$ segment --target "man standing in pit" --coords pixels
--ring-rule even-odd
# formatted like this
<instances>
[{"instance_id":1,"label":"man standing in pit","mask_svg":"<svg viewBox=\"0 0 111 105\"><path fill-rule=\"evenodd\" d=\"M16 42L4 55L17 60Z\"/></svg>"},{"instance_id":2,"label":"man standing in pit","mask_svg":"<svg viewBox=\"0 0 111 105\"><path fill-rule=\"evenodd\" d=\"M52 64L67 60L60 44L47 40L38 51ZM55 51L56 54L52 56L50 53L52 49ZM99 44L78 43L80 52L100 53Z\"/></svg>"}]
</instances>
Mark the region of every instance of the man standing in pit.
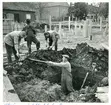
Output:
<instances>
[{"instance_id":1,"label":"man standing in pit","mask_svg":"<svg viewBox=\"0 0 111 105\"><path fill-rule=\"evenodd\" d=\"M26 20L27 25L23 28L23 31L27 31L26 32L27 37L25 38L27 42L27 44L29 55L31 52L31 46L32 42L36 44L36 48L38 51L40 47L40 43L37 39L35 35L36 33L36 31L32 25L31 27L31 24L29 23L31 23L29 19Z\"/></svg>"},{"instance_id":2,"label":"man standing in pit","mask_svg":"<svg viewBox=\"0 0 111 105\"><path fill-rule=\"evenodd\" d=\"M15 57L16 60L19 60L20 55L19 57L19 52L20 48L19 50L20 43L22 38L26 36L26 32L24 31L14 31L9 33L4 37L4 41L6 49L8 61L8 63L12 63L12 57L11 59L12 53L13 53Z\"/></svg>"},{"instance_id":3,"label":"man standing in pit","mask_svg":"<svg viewBox=\"0 0 111 105\"><path fill-rule=\"evenodd\" d=\"M62 71L61 82L62 91L67 95L68 94L74 92L73 86L72 83L72 78L71 69L71 65L68 60L69 58L69 56L67 55L63 55L62 62L61 63L57 63L49 61L46 63L50 66L55 66L62 67Z\"/></svg>"},{"instance_id":4,"label":"man standing in pit","mask_svg":"<svg viewBox=\"0 0 111 105\"><path fill-rule=\"evenodd\" d=\"M58 48L58 44L59 34L55 31L51 30L44 33L44 34L46 42L46 47L50 50L52 50L53 47L55 46L55 48L56 52Z\"/></svg>"}]
</instances>

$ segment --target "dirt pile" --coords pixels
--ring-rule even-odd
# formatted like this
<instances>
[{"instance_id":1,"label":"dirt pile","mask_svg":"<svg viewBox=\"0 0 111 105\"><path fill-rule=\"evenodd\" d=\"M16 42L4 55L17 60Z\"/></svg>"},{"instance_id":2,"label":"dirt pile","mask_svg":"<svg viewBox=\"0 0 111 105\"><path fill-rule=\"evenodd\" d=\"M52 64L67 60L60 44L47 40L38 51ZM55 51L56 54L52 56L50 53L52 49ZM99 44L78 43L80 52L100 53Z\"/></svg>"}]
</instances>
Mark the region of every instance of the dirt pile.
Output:
<instances>
[{"instance_id":1,"label":"dirt pile","mask_svg":"<svg viewBox=\"0 0 111 105\"><path fill-rule=\"evenodd\" d=\"M76 48L76 54L79 55L75 58L72 58L73 62L74 60L73 64L78 66L82 66L82 67L91 69L91 66L94 61L96 64L96 68L98 71L105 72L108 70L108 52L109 51L105 50L100 49L102 50L97 50L87 45L87 43L82 43L84 44L78 44Z\"/></svg>"},{"instance_id":2,"label":"dirt pile","mask_svg":"<svg viewBox=\"0 0 111 105\"><path fill-rule=\"evenodd\" d=\"M82 84L84 78L87 72L89 72L89 73L85 86L92 86L96 83L101 81L100 80L104 77L108 75L106 73L108 70L108 51L104 50L97 50L89 46L85 43L83 43L77 45L76 49L70 49L64 48L63 50L59 51L53 51L41 50L36 52L32 52L32 54L26 58L23 62L15 62L9 65L4 65L4 69L8 71L9 75L9 77L17 92L19 96L22 101L57 101L55 100L62 101L70 101L70 97L68 98L62 98L65 96L61 96L60 84L61 76L61 68L59 67L51 67L44 63L36 62L32 61L28 59L30 57L36 59L47 61L61 62L62 55L64 54L68 54L70 57L70 61L72 68L73 82L73 86L75 90L79 90ZM75 100L72 101L76 102L78 98L76 97L81 93L79 93L75 91L76 96L74 95L73 95ZM92 63L96 63L96 67L93 71L92 64ZM95 97L93 92L92 96L91 95L91 93L89 96L96 98ZM87 95L85 96L82 97L87 97ZM43 90L40 89L44 88L43 89ZM38 78L40 79L35 79ZM90 100L89 98L88 101ZM44 89L45 87L45 91Z\"/></svg>"},{"instance_id":3,"label":"dirt pile","mask_svg":"<svg viewBox=\"0 0 111 105\"><path fill-rule=\"evenodd\" d=\"M62 93L61 92L61 86L57 84L52 84L48 81L46 80L34 79L29 82L25 82L20 84L14 85L15 88L17 92L20 97L21 101L30 102L38 102L36 101L43 102L50 102L59 100Z\"/></svg>"},{"instance_id":4,"label":"dirt pile","mask_svg":"<svg viewBox=\"0 0 111 105\"><path fill-rule=\"evenodd\" d=\"M86 93L86 89L78 91L75 91L75 92L68 95L67 96L62 93L61 86L57 84L50 83L49 81L45 80L38 79L34 79L28 82L18 83L20 84L14 85L14 86L22 102L63 102L61 101L66 102L100 102L95 96L95 94L90 92L88 93Z\"/></svg>"}]
</instances>

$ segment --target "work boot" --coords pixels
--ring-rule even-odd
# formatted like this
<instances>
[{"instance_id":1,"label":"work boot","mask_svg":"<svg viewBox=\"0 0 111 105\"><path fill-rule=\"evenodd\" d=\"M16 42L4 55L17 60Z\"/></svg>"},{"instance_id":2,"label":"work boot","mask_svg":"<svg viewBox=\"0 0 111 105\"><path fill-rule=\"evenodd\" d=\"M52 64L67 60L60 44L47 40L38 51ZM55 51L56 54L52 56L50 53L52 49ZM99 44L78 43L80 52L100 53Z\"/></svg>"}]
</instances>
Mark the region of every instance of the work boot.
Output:
<instances>
[{"instance_id":1,"label":"work boot","mask_svg":"<svg viewBox=\"0 0 111 105\"><path fill-rule=\"evenodd\" d=\"M12 60L11 55L9 55L7 54L8 63L10 63L8 64L12 63Z\"/></svg>"},{"instance_id":2,"label":"work boot","mask_svg":"<svg viewBox=\"0 0 111 105\"><path fill-rule=\"evenodd\" d=\"M57 43L55 46L55 51L57 51L58 47Z\"/></svg>"},{"instance_id":3,"label":"work boot","mask_svg":"<svg viewBox=\"0 0 111 105\"><path fill-rule=\"evenodd\" d=\"M70 92L72 93L69 93L69 98L71 102L74 100L74 92Z\"/></svg>"},{"instance_id":4,"label":"work boot","mask_svg":"<svg viewBox=\"0 0 111 105\"><path fill-rule=\"evenodd\" d=\"M16 55L13 55L15 56L15 61L17 61L21 58Z\"/></svg>"},{"instance_id":5,"label":"work boot","mask_svg":"<svg viewBox=\"0 0 111 105\"><path fill-rule=\"evenodd\" d=\"M61 96L61 100L64 101L66 99L66 95L62 92L60 96Z\"/></svg>"},{"instance_id":6,"label":"work boot","mask_svg":"<svg viewBox=\"0 0 111 105\"><path fill-rule=\"evenodd\" d=\"M29 48L28 51L29 54L31 54L31 48Z\"/></svg>"},{"instance_id":7,"label":"work boot","mask_svg":"<svg viewBox=\"0 0 111 105\"><path fill-rule=\"evenodd\" d=\"M38 40L36 44L36 49L39 50L40 46L40 42Z\"/></svg>"}]
</instances>

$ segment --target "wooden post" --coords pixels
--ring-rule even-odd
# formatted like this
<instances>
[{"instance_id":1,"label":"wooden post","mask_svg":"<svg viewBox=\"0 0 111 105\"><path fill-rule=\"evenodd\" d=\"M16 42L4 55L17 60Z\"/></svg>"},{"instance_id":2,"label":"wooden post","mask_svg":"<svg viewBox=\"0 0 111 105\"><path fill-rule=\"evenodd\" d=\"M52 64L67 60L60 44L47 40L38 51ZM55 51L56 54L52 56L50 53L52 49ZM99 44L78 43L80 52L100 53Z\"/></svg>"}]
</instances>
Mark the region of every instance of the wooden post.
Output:
<instances>
[{"instance_id":1,"label":"wooden post","mask_svg":"<svg viewBox=\"0 0 111 105\"><path fill-rule=\"evenodd\" d=\"M38 23L39 19L38 16L36 14L36 20Z\"/></svg>"},{"instance_id":2,"label":"wooden post","mask_svg":"<svg viewBox=\"0 0 111 105\"><path fill-rule=\"evenodd\" d=\"M61 32L61 22L59 22L59 29Z\"/></svg>"},{"instance_id":3,"label":"wooden post","mask_svg":"<svg viewBox=\"0 0 111 105\"><path fill-rule=\"evenodd\" d=\"M47 32L47 25L45 25L45 32Z\"/></svg>"},{"instance_id":4,"label":"wooden post","mask_svg":"<svg viewBox=\"0 0 111 105\"><path fill-rule=\"evenodd\" d=\"M51 23L52 25L51 20L51 15L50 15L49 19L50 31L51 29Z\"/></svg>"},{"instance_id":5,"label":"wooden post","mask_svg":"<svg viewBox=\"0 0 111 105\"><path fill-rule=\"evenodd\" d=\"M75 35L77 35L77 21L75 21Z\"/></svg>"},{"instance_id":6,"label":"wooden post","mask_svg":"<svg viewBox=\"0 0 111 105\"><path fill-rule=\"evenodd\" d=\"M108 24L107 22L105 29L103 33L103 37L104 36L108 35Z\"/></svg>"},{"instance_id":7,"label":"wooden post","mask_svg":"<svg viewBox=\"0 0 111 105\"><path fill-rule=\"evenodd\" d=\"M70 30L70 15L69 18L69 25L68 23L69 27L69 32Z\"/></svg>"},{"instance_id":8,"label":"wooden post","mask_svg":"<svg viewBox=\"0 0 111 105\"><path fill-rule=\"evenodd\" d=\"M59 22L59 33L61 39L61 22Z\"/></svg>"},{"instance_id":9,"label":"wooden post","mask_svg":"<svg viewBox=\"0 0 111 105\"><path fill-rule=\"evenodd\" d=\"M73 32L73 28L71 28L71 32L73 35L74 30Z\"/></svg>"},{"instance_id":10,"label":"wooden post","mask_svg":"<svg viewBox=\"0 0 111 105\"><path fill-rule=\"evenodd\" d=\"M83 35L84 37L88 37L88 25L87 21L88 20L84 21L83 31Z\"/></svg>"},{"instance_id":11,"label":"wooden post","mask_svg":"<svg viewBox=\"0 0 111 105\"><path fill-rule=\"evenodd\" d=\"M55 25L54 30L55 31L57 31L57 27Z\"/></svg>"},{"instance_id":12,"label":"wooden post","mask_svg":"<svg viewBox=\"0 0 111 105\"><path fill-rule=\"evenodd\" d=\"M102 31L102 17L100 17L100 31Z\"/></svg>"},{"instance_id":13,"label":"wooden post","mask_svg":"<svg viewBox=\"0 0 111 105\"><path fill-rule=\"evenodd\" d=\"M92 39L92 20L90 20L89 25L89 30L88 35L91 41Z\"/></svg>"},{"instance_id":14,"label":"wooden post","mask_svg":"<svg viewBox=\"0 0 111 105\"><path fill-rule=\"evenodd\" d=\"M79 25L79 30L81 30L81 22Z\"/></svg>"}]
</instances>

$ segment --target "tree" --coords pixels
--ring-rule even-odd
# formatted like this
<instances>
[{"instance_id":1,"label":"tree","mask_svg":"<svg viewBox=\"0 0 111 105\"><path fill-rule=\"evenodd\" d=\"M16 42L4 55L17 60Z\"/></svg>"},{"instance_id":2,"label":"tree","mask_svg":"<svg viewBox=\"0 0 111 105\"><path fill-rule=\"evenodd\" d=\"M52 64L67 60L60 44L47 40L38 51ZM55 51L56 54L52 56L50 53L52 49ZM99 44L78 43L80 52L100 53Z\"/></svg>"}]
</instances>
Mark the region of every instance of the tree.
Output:
<instances>
[{"instance_id":1,"label":"tree","mask_svg":"<svg viewBox=\"0 0 111 105\"><path fill-rule=\"evenodd\" d=\"M90 5L88 5L88 13L91 14L95 14L95 18L97 22L99 11L98 3L93 3Z\"/></svg>"},{"instance_id":2,"label":"tree","mask_svg":"<svg viewBox=\"0 0 111 105\"><path fill-rule=\"evenodd\" d=\"M100 15L105 17L106 19L108 17L109 13L109 3L100 3L99 6L99 13Z\"/></svg>"},{"instance_id":3,"label":"tree","mask_svg":"<svg viewBox=\"0 0 111 105\"><path fill-rule=\"evenodd\" d=\"M36 9L38 10L37 13L39 13L39 19L40 19L44 18L42 16L45 6L46 8L47 3L40 2L34 3L36 2L33 3Z\"/></svg>"},{"instance_id":4,"label":"tree","mask_svg":"<svg viewBox=\"0 0 111 105\"><path fill-rule=\"evenodd\" d=\"M39 10L40 18L42 18L42 15L44 8L45 5L43 3L39 2L38 3Z\"/></svg>"},{"instance_id":5,"label":"tree","mask_svg":"<svg viewBox=\"0 0 111 105\"><path fill-rule=\"evenodd\" d=\"M87 10L87 4L85 3L75 3L74 5L69 7L68 11L68 15L71 16L72 15L76 18L80 20L85 19L87 15L88 11Z\"/></svg>"}]
</instances>

